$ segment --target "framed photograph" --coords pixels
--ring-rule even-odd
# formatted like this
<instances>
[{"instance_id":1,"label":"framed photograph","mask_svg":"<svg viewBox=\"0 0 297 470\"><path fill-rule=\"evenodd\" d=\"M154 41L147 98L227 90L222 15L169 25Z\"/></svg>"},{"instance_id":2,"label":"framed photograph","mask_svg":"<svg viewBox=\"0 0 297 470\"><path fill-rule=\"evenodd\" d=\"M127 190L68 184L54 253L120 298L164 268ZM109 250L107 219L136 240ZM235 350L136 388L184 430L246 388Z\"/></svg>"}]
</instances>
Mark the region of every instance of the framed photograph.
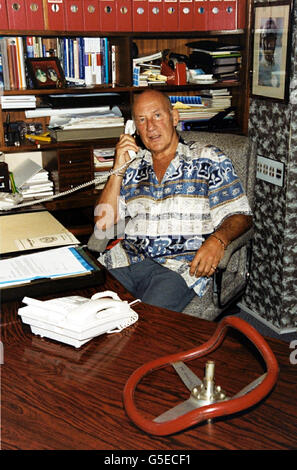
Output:
<instances>
[{"instance_id":1,"label":"framed photograph","mask_svg":"<svg viewBox=\"0 0 297 470\"><path fill-rule=\"evenodd\" d=\"M289 1L276 1L264 3L254 4L253 15L253 24L252 85L252 96L270 99L284 102L288 102L289 88L290 45L291 25L291 0Z\"/></svg>"},{"instance_id":2,"label":"framed photograph","mask_svg":"<svg viewBox=\"0 0 297 470\"><path fill-rule=\"evenodd\" d=\"M65 78L63 70L61 67L59 59L55 57L49 57L45 58L28 58L26 62L29 76L32 81L34 88L39 89L61 88L65 86Z\"/></svg>"}]
</instances>

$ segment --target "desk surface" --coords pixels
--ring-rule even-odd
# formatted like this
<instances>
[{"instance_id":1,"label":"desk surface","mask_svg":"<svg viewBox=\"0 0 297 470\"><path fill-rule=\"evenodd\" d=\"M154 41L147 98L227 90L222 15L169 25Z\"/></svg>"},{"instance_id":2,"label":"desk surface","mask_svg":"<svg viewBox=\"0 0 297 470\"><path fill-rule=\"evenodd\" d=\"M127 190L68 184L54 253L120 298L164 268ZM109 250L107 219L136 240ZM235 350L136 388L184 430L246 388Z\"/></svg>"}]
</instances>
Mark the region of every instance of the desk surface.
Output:
<instances>
[{"instance_id":1,"label":"desk surface","mask_svg":"<svg viewBox=\"0 0 297 470\"><path fill-rule=\"evenodd\" d=\"M78 349L32 335L29 327L23 324L17 314L18 302L10 302L2 306L2 341L4 345L4 363L2 367L2 450L13 449L55 450L62 449L117 450L248 449L297 449L297 412L296 401L297 365L291 365L289 359L291 352L289 344L274 340L267 340L279 361L280 373L276 387L265 400L248 411L209 423L203 423L169 437L153 437L138 429L128 418L122 405L122 392L127 379L137 367L155 358L190 349L207 341L216 328L217 324L138 303L134 307L139 314L138 323L120 333L97 337ZM216 361L216 381L229 393L234 394L264 372L253 348L248 346L238 333L231 329L221 348L206 357ZM188 392L171 367L156 372L145 378L138 398L140 406L154 417L188 397ZM106 283L99 290L117 290L122 300L131 298L116 281L107 276ZM187 363L202 378L206 358L202 358ZM91 288L79 293L88 297L97 290Z\"/></svg>"}]
</instances>

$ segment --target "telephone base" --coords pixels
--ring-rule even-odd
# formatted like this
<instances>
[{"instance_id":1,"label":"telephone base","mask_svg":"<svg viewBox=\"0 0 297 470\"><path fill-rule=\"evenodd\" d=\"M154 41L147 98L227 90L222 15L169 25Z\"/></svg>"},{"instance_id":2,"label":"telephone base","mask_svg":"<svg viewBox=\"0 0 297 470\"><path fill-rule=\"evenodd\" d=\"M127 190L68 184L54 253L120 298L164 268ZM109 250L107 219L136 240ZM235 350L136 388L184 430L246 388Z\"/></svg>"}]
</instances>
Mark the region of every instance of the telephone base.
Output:
<instances>
[{"instance_id":1,"label":"telephone base","mask_svg":"<svg viewBox=\"0 0 297 470\"><path fill-rule=\"evenodd\" d=\"M139 300L132 302L122 301L116 293L112 291L104 291L93 295L91 299L80 296L69 296L42 301L28 297L23 297L23 302L27 306L19 308L18 313L21 316L23 323L30 325L32 333L44 337L49 338L79 348L84 344L97 336L107 333L115 333L119 332L133 324L138 320L138 314L129 306Z\"/></svg>"},{"instance_id":2,"label":"telephone base","mask_svg":"<svg viewBox=\"0 0 297 470\"><path fill-rule=\"evenodd\" d=\"M81 340L69 337L70 336L65 335L42 328L31 325L30 327L32 333L43 338L43 337L70 345L76 347L74 348L79 348L93 338L91 337L87 339Z\"/></svg>"}]
</instances>

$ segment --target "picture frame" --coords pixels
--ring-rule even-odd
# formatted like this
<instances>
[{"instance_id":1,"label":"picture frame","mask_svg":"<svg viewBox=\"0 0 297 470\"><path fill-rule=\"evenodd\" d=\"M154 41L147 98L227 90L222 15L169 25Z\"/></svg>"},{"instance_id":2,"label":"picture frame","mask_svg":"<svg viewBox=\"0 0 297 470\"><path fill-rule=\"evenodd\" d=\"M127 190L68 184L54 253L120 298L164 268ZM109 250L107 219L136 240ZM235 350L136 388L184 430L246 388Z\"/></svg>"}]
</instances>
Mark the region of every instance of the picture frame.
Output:
<instances>
[{"instance_id":1,"label":"picture frame","mask_svg":"<svg viewBox=\"0 0 297 470\"><path fill-rule=\"evenodd\" d=\"M45 89L58 88L65 87L65 76L59 60L57 57L44 57L42 58L27 58L26 63L29 77L32 81L34 88L39 89Z\"/></svg>"},{"instance_id":2,"label":"picture frame","mask_svg":"<svg viewBox=\"0 0 297 470\"><path fill-rule=\"evenodd\" d=\"M261 3L255 3L253 7L252 77L251 94L253 97L273 100L285 103L288 103L289 90L290 56L291 18L292 4L291 0L285 0Z\"/></svg>"}]
</instances>

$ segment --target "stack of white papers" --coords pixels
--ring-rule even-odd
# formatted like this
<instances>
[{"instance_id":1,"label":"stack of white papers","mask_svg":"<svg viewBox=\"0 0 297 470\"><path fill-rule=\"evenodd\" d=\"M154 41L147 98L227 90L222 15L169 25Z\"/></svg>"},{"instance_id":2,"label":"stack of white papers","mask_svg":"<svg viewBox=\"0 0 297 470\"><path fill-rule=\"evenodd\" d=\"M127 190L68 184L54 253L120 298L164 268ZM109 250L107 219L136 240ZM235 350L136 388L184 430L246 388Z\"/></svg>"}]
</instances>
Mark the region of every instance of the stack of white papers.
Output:
<instances>
[{"instance_id":1,"label":"stack of white papers","mask_svg":"<svg viewBox=\"0 0 297 470\"><path fill-rule=\"evenodd\" d=\"M36 108L36 97L33 95L17 95L15 96L1 96L1 103L2 109L13 109L20 108L24 109L29 108Z\"/></svg>"},{"instance_id":2,"label":"stack of white papers","mask_svg":"<svg viewBox=\"0 0 297 470\"><path fill-rule=\"evenodd\" d=\"M26 181L26 182L22 187L20 191L24 199L30 200L31 199L44 197L49 196L54 194L54 186L53 182L49 180L49 175L47 171L43 169L39 171L36 175Z\"/></svg>"},{"instance_id":3,"label":"stack of white papers","mask_svg":"<svg viewBox=\"0 0 297 470\"><path fill-rule=\"evenodd\" d=\"M28 283L34 280L43 279L49 279L86 274L92 271L93 267L89 265L74 247L62 247L31 254L23 255L12 258L0 260L0 288L3 288Z\"/></svg>"},{"instance_id":4,"label":"stack of white papers","mask_svg":"<svg viewBox=\"0 0 297 470\"><path fill-rule=\"evenodd\" d=\"M71 108L38 108L35 110L30 110L25 112L25 116L28 118L42 117L49 116L59 116L72 115L74 116L78 114L87 114L104 113L108 113L110 110L110 106L97 106L99 107Z\"/></svg>"},{"instance_id":5,"label":"stack of white papers","mask_svg":"<svg viewBox=\"0 0 297 470\"><path fill-rule=\"evenodd\" d=\"M82 113L57 115L52 115L50 119L49 128L52 129L57 128L65 130L86 129L91 129L111 127L124 127L124 119L120 110L117 106L115 106L106 112L99 111L97 112Z\"/></svg>"},{"instance_id":6,"label":"stack of white papers","mask_svg":"<svg viewBox=\"0 0 297 470\"><path fill-rule=\"evenodd\" d=\"M49 180L49 173L34 161L28 158L15 168L14 173L14 180L18 190L22 194L23 198L27 200L49 196L54 194L54 187L53 182Z\"/></svg>"}]
</instances>

